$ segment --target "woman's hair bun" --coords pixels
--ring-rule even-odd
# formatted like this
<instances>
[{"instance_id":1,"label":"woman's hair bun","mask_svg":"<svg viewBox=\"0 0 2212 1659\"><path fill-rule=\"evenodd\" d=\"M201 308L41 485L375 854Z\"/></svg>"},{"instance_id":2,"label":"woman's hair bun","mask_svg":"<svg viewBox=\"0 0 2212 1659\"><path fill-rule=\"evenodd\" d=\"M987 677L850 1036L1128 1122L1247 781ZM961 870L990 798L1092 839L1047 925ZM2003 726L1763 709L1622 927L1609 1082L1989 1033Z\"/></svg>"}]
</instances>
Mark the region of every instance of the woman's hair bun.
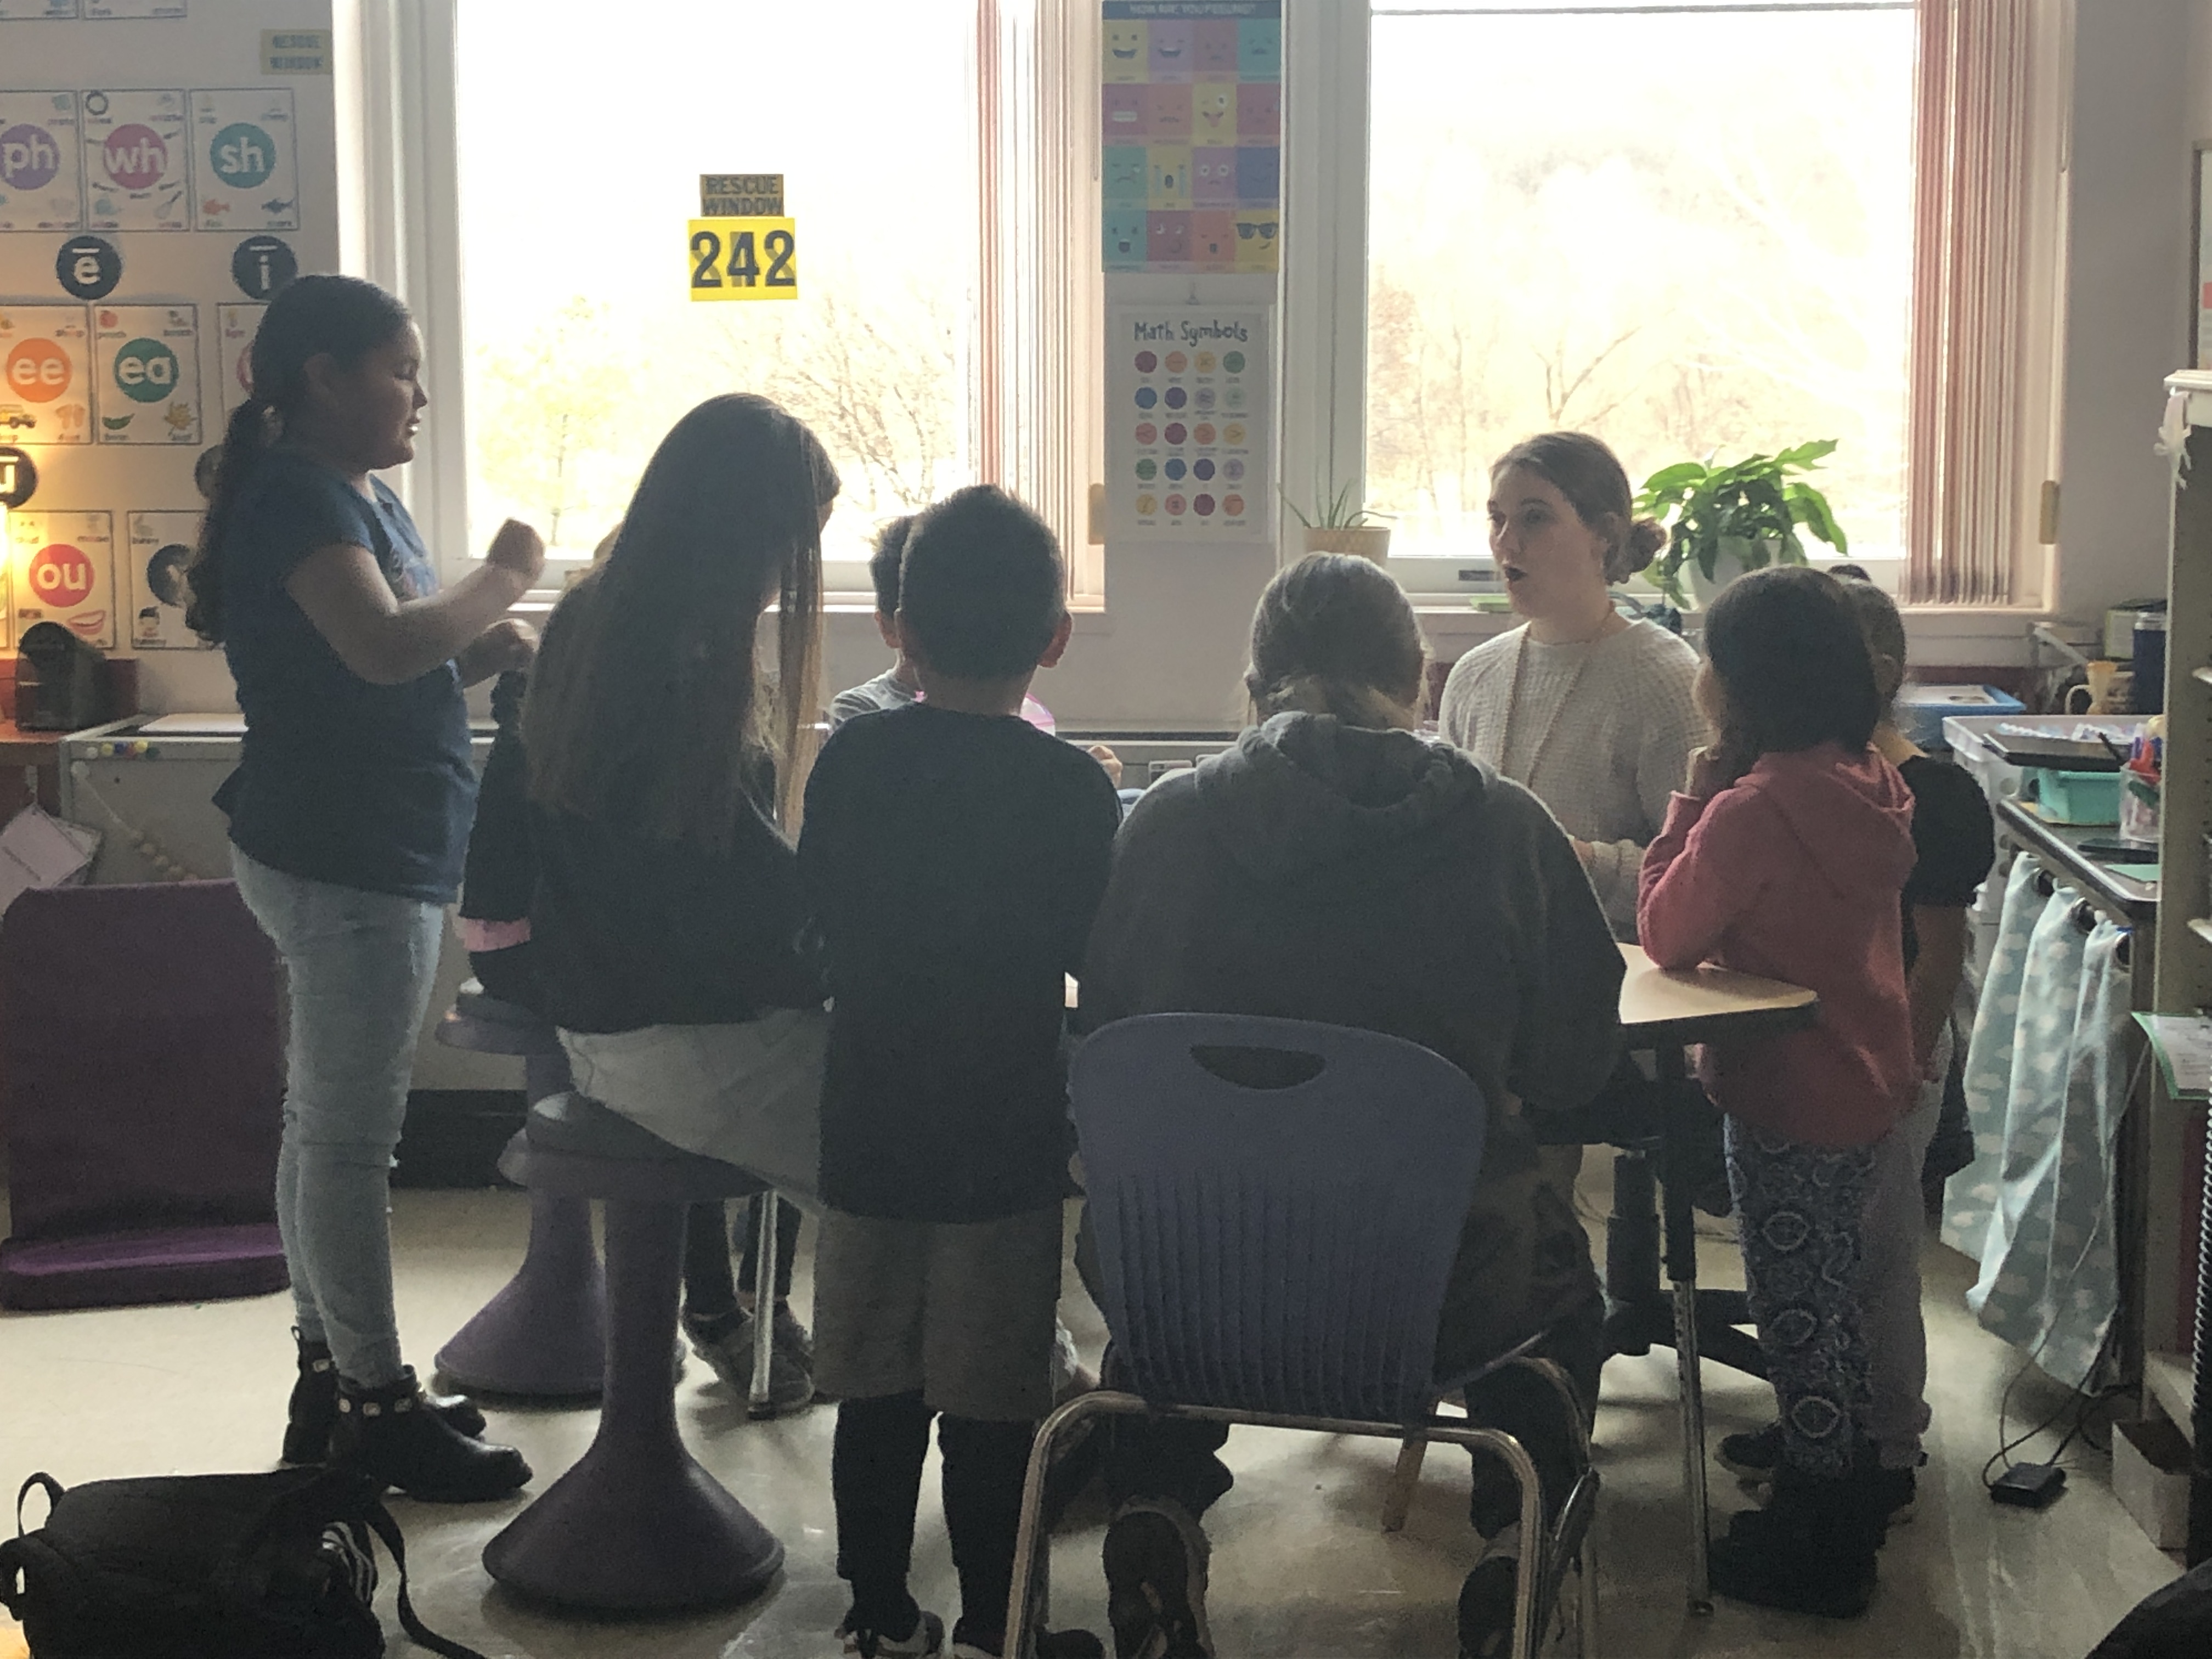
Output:
<instances>
[{"instance_id":1,"label":"woman's hair bun","mask_svg":"<svg viewBox=\"0 0 2212 1659\"><path fill-rule=\"evenodd\" d=\"M1632 521L1616 552L1613 567L1606 573L1612 580L1621 581L1645 569L1668 543L1668 532L1655 519L1645 517Z\"/></svg>"}]
</instances>

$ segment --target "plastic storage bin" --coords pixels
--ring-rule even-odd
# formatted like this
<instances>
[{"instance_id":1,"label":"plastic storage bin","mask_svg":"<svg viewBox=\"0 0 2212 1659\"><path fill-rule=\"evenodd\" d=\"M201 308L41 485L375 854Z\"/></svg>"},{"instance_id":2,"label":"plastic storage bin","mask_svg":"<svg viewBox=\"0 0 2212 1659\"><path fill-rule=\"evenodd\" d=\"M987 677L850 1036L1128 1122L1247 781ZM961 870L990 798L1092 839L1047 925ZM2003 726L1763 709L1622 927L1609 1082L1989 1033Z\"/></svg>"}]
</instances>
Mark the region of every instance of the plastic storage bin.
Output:
<instances>
[{"instance_id":1,"label":"plastic storage bin","mask_svg":"<svg viewBox=\"0 0 2212 1659\"><path fill-rule=\"evenodd\" d=\"M2035 768L2027 769L2020 799L2034 805L2044 819L2054 823L2075 826L2117 825L2119 820L2119 773L2087 773Z\"/></svg>"},{"instance_id":2,"label":"plastic storage bin","mask_svg":"<svg viewBox=\"0 0 2212 1659\"><path fill-rule=\"evenodd\" d=\"M1946 746L1946 722L1953 716L1998 716L2021 713L2025 706L2017 699L1993 687L1963 684L1907 684L1899 690L1894 703L1894 717L1899 730L1915 744L1927 750Z\"/></svg>"}]
</instances>

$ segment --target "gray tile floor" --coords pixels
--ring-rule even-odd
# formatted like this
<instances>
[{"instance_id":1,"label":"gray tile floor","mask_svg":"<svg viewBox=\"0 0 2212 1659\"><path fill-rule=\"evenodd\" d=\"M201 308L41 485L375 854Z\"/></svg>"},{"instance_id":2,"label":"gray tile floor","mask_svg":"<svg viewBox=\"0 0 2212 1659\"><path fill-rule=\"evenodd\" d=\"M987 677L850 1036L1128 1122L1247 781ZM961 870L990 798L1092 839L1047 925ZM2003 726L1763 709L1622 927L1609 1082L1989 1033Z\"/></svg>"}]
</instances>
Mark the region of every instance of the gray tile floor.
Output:
<instances>
[{"instance_id":1,"label":"gray tile floor","mask_svg":"<svg viewBox=\"0 0 2212 1659\"><path fill-rule=\"evenodd\" d=\"M1791 1655L1923 1659L2079 1659L2127 1608L2176 1572L2109 1495L2104 1458L2081 1452L2068 1493L2042 1515L1996 1508L1982 1494L1978 1474L1995 1444L1996 1404L2019 1358L1975 1326L1960 1302L1970 1276L1961 1258L1930 1245L1928 1299L1936 1434L1918 1519L1893 1535L1872 1615L1840 1626L1723 1604L1710 1619L1688 1616L1681 1598L1685 1531L1672 1359L1665 1352L1612 1362L1597 1431L1605 1492L1601 1515L1606 1651L1614 1659ZM1229 1452L1238 1485L1213 1513L1212 1625L1223 1656L1450 1655L1450 1607L1466 1564L1465 1468L1456 1454L1434 1449L1407 1528L1385 1538L1376 1522L1393 1456L1388 1443L1240 1431ZM289 1373L287 1301L276 1297L223 1304L0 1318L0 1484L43 1468L69 1483L112 1475L265 1468L273 1455ZM417 1606L434 1626L499 1656L697 1659L825 1655L845 1601L836 1578L827 1477L831 1411L757 1425L695 1363L679 1388L679 1415L692 1449L786 1540L788 1566L767 1596L737 1611L660 1623L580 1623L519 1604L489 1585L477 1560L482 1546L520 1504L461 1510L397 1504L410 1542ZM393 1223L404 1336L419 1363L482 1303L519 1260L526 1205L515 1193L398 1193ZM1102 1516L1074 1522L1055 1544L1056 1621L1104 1629L1097 1552ZM597 1420L590 1411L501 1413L495 1430L526 1450L544 1485L582 1451ZM931 1479L917 1547L916 1595L951 1618L957 1598ZM1760 1384L1709 1367L1713 1434L1754 1425L1766 1415ZM1103 1333L1071 1274L1065 1313L1093 1358ZM2057 1392L2034 1376L2014 1393L2014 1419L2050 1410ZM1704 1249L1712 1282L1725 1282L1735 1252L1717 1237ZM1717 1508L1744 1501L1716 1468ZM0 1614L0 1657L15 1636Z\"/></svg>"}]
</instances>

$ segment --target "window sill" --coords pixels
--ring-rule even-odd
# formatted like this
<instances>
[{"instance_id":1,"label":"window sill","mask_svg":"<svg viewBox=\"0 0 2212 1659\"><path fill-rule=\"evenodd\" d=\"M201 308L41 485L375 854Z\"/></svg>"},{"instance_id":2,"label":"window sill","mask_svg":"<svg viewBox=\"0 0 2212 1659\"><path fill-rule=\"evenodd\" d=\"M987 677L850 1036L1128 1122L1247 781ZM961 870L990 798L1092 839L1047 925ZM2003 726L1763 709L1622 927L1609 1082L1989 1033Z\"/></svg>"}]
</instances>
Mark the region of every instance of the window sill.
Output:
<instances>
[{"instance_id":1,"label":"window sill","mask_svg":"<svg viewBox=\"0 0 2212 1659\"><path fill-rule=\"evenodd\" d=\"M872 634L875 613L872 600L865 597L842 594L826 597L822 609L831 627L849 628L855 626L854 619L865 619L869 630ZM1109 635L1114 631L1113 620L1103 600L1078 598L1069 602L1073 633L1079 635Z\"/></svg>"}]
</instances>

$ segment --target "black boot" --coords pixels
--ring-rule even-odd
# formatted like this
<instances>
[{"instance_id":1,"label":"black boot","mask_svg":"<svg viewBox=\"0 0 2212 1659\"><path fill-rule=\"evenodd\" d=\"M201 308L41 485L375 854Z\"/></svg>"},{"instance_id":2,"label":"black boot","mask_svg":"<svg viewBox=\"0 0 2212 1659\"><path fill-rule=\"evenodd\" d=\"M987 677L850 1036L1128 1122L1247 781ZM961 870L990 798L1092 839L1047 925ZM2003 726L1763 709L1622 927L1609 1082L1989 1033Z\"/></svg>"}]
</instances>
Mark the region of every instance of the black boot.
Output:
<instances>
[{"instance_id":1,"label":"black boot","mask_svg":"<svg viewBox=\"0 0 2212 1659\"><path fill-rule=\"evenodd\" d=\"M1773 1497L1766 1509L1742 1511L1733 1517L1726 1535L1713 1541L1710 1558L1711 1583L1716 1592L1738 1601L1834 1619L1856 1618L1867 1612L1875 1586L1877 1554L1884 1534L1880 1507L1863 1474L1820 1478L1802 1474L1786 1463L1777 1470Z\"/></svg>"},{"instance_id":2,"label":"black boot","mask_svg":"<svg viewBox=\"0 0 2212 1659\"><path fill-rule=\"evenodd\" d=\"M290 1395L281 1462L287 1466L320 1464L329 1457L331 1436L337 1419L338 1379L328 1345L307 1342L295 1328L299 1375ZM466 1395L425 1395L432 1409L453 1429L471 1437L480 1437L487 1425L482 1412Z\"/></svg>"},{"instance_id":3,"label":"black boot","mask_svg":"<svg viewBox=\"0 0 2212 1659\"><path fill-rule=\"evenodd\" d=\"M339 1378L337 1426L331 1437L331 1462L363 1472L418 1500L435 1502L482 1502L504 1498L530 1480L532 1471L516 1449L471 1439L446 1423L429 1406L410 1368L404 1368L396 1382L370 1389Z\"/></svg>"}]
</instances>

